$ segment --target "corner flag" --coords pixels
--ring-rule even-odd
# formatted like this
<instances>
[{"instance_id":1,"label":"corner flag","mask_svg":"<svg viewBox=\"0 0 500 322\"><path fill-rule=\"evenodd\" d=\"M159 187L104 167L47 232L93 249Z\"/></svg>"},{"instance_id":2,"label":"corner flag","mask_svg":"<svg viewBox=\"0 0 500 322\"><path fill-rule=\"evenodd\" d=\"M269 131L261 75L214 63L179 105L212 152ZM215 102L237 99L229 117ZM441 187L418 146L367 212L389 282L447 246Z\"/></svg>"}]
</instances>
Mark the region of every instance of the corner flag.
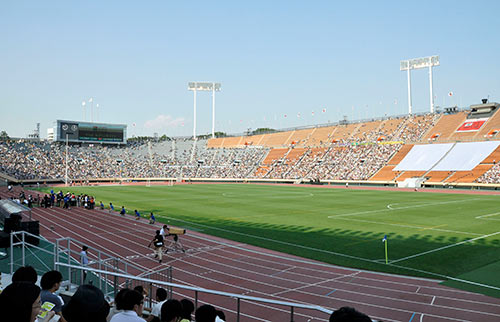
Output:
<instances>
[{"instance_id":1,"label":"corner flag","mask_svg":"<svg viewBox=\"0 0 500 322\"><path fill-rule=\"evenodd\" d=\"M388 264L388 256L387 235L384 235L384 238L382 240L383 243L385 243L385 256L386 264Z\"/></svg>"}]
</instances>

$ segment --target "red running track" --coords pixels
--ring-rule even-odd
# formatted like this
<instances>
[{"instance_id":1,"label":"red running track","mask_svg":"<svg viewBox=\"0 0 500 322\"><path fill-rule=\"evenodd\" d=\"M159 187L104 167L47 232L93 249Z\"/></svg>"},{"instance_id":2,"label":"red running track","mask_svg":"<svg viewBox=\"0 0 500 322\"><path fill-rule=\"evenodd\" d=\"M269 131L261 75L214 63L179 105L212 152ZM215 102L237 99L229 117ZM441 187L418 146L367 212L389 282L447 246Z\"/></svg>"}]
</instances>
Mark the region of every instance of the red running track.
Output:
<instances>
[{"instance_id":1,"label":"red running track","mask_svg":"<svg viewBox=\"0 0 500 322\"><path fill-rule=\"evenodd\" d=\"M173 282L181 284L252 296L317 305L333 310L342 306L352 306L378 320L387 321L500 321L500 299L454 289L440 285L438 281L348 269L251 246L191 231L180 237L186 249L186 253L169 253L161 265L153 257L152 250L147 247L156 229L160 229L160 224L150 225L146 219L136 220L131 216L122 217L116 213L110 214L106 211L75 208L68 210L57 208L36 208L32 210L33 220L39 220L41 235L51 241L63 237L71 237L99 250L132 262L148 271L156 271L169 265L173 266ZM242 301L240 321L290 321L289 308ZM212 304L225 312L228 321L236 321L236 299L199 294L199 302ZM329 317L323 313L306 310L295 310L294 322L327 321ZM194 298L193 292L174 289L174 298Z\"/></svg>"}]
</instances>

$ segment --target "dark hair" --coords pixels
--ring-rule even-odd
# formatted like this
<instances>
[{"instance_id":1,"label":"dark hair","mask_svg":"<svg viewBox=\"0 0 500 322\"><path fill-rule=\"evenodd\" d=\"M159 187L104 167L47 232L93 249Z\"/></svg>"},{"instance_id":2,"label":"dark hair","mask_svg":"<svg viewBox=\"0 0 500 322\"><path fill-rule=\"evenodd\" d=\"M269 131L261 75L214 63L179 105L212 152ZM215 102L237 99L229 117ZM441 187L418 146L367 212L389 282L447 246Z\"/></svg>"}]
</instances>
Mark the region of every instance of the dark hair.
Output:
<instances>
[{"instance_id":1,"label":"dark hair","mask_svg":"<svg viewBox=\"0 0 500 322\"><path fill-rule=\"evenodd\" d=\"M201 306L196 310L195 315L195 321L198 322L214 322L216 317L216 312L215 308L211 305L206 304Z\"/></svg>"},{"instance_id":2,"label":"dark hair","mask_svg":"<svg viewBox=\"0 0 500 322\"><path fill-rule=\"evenodd\" d=\"M219 310L216 310L216 315L221 319L224 321L226 320L226 317L223 311Z\"/></svg>"},{"instance_id":3,"label":"dark hair","mask_svg":"<svg viewBox=\"0 0 500 322\"><path fill-rule=\"evenodd\" d=\"M167 225L163 225L163 228L168 228L168 226Z\"/></svg>"},{"instance_id":4,"label":"dark hair","mask_svg":"<svg viewBox=\"0 0 500 322\"><path fill-rule=\"evenodd\" d=\"M170 321L175 318L177 318L181 316L182 308L181 302L177 300L173 299L170 299L163 304L161 308L161 321L166 321L166 322Z\"/></svg>"},{"instance_id":5,"label":"dark hair","mask_svg":"<svg viewBox=\"0 0 500 322\"><path fill-rule=\"evenodd\" d=\"M160 234L160 230L156 230L156 235L159 235Z\"/></svg>"},{"instance_id":6,"label":"dark hair","mask_svg":"<svg viewBox=\"0 0 500 322\"><path fill-rule=\"evenodd\" d=\"M182 311L181 318L184 319L188 319L190 322L191 320L191 315L194 310L194 306L193 302L188 299L183 299L180 301L182 305Z\"/></svg>"},{"instance_id":7,"label":"dark hair","mask_svg":"<svg viewBox=\"0 0 500 322\"><path fill-rule=\"evenodd\" d=\"M124 293L122 295L118 303L118 300L117 303L117 309L126 310L133 310L135 305L140 305L143 301L144 298L142 294L135 290L126 289Z\"/></svg>"},{"instance_id":8,"label":"dark hair","mask_svg":"<svg viewBox=\"0 0 500 322\"><path fill-rule=\"evenodd\" d=\"M122 300L123 296L126 292L130 290L131 289L125 288L117 292L117 293L115 296L115 301L116 309L119 310L123 310L122 305Z\"/></svg>"},{"instance_id":9,"label":"dark hair","mask_svg":"<svg viewBox=\"0 0 500 322\"><path fill-rule=\"evenodd\" d=\"M83 251L87 251L88 250L88 246L83 246L82 249Z\"/></svg>"},{"instance_id":10,"label":"dark hair","mask_svg":"<svg viewBox=\"0 0 500 322\"><path fill-rule=\"evenodd\" d=\"M133 290L137 291L138 292L142 295L144 294L144 287L142 285L138 285L136 286L135 286Z\"/></svg>"},{"instance_id":11,"label":"dark hair","mask_svg":"<svg viewBox=\"0 0 500 322\"><path fill-rule=\"evenodd\" d=\"M36 301L40 294L40 288L33 283L25 281L20 282L13 282L0 293L0 310L2 313L2 320L9 321L30 322L33 304Z\"/></svg>"},{"instance_id":12,"label":"dark hair","mask_svg":"<svg viewBox=\"0 0 500 322\"><path fill-rule=\"evenodd\" d=\"M362 313L351 307L341 307L341 308L337 310L332 313L329 319L329 322L370 322L372 321L366 314Z\"/></svg>"},{"instance_id":13,"label":"dark hair","mask_svg":"<svg viewBox=\"0 0 500 322\"><path fill-rule=\"evenodd\" d=\"M42 290L46 290L50 289L55 285L53 284L59 283L62 281L63 277L61 273L59 271L53 270L54 271L49 271L44 274L43 275L40 283Z\"/></svg>"},{"instance_id":14,"label":"dark hair","mask_svg":"<svg viewBox=\"0 0 500 322\"><path fill-rule=\"evenodd\" d=\"M36 270L31 266L22 266L15 271L12 277L12 282L32 282L34 285L37 281L37 277L38 278Z\"/></svg>"},{"instance_id":15,"label":"dark hair","mask_svg":"<svg viewBox=\"0 0 500 322\"><path fill-rule=\"evenodd\" d=\"M92 285L81 285L65 306L63 307L62 312L63 317L69 322L85 322L89 321L98 322L105 322L110 309L109 305L105 299L101 290Z\"/></svg>"},{"instance_id":16,"label":"dark hair","mask_svg":"<svg viewBox=\"0 0 500 322\"><path fill-rule=\"evenodd\" d=\"M167 297L167 291L163 288L158 288L156 292L156 297L158 301L164 301Z\"/></svg>"}]
</instances>

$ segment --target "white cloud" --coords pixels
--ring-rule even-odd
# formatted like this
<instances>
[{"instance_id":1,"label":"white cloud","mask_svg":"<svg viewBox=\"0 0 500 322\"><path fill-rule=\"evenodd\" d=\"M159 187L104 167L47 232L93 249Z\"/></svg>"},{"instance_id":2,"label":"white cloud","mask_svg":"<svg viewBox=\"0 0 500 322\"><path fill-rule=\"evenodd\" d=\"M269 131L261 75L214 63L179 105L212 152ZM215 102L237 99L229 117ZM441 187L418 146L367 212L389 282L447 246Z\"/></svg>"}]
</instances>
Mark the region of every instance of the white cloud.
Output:
<instances>
[{"instance_id":1,"label":"white cloud","mask_svg":"<svg viewBox=\"0 0 500 322\"><path fill-rule=\"evenodd\" d=\"M158 115L155 119L146 121L144 125L145 128L153 130L162 130L164 131L169 129L170 128L174 128L182 126L186 120L182 117L178 117L174 119L171 115L166 115L160 114L162 115Z\"/></svg>"}]
</instances>

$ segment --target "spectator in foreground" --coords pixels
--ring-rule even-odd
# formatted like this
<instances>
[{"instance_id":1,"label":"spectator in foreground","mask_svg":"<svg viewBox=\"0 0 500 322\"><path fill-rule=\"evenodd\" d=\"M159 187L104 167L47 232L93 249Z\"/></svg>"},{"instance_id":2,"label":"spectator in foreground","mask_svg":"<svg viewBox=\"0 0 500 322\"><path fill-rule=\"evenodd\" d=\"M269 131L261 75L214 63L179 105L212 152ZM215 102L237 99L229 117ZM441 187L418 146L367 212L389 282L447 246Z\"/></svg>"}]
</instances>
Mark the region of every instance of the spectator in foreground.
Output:
<instances>
[{"instance_id":1,"label":"spectator in foreground","mask_svg":"<svg viewBox=\"0 0 500 322\"><path fill-rule=\"evenodd\" d=\"M341 308L337 310L332 313L329 319L329 322L371 322L372 320L365 314L360 312L353 308L349 307L341 307Z\"/></svg>"},{"instance_id":2,"label":"spectator in foreground","mask_svg":"<svg viewBox=\"0 0 500 322\"><path fill-rule=\"evenodd\" d=\"M135 290L125 289L120 297L116 299L116 308L123 311L117 313L111 318L111 322L144 322L145 320L141 317L143 311L144 299L143 295L136 291Z\"/></svg>"},{"instance_id":3,"label":"spectator in foreground","mask_svg":"<svg viewBox=\"0 0 500 322\"><path fill-rule=\"evenodd\" d=\"M201 306L196 310L195 315L195 321L198 322L215 322L217 316L216 311L216 309L211 305L206 304Z\"/></svg>"},{"instance_id":4,"label":"spectator in foreground","mask_svg":"<svg viewBox=\"0 0 500 322\"><path fill-rule=\"evenodd\" d=\"M188 322L192 321L191 317L193 312L194 312L194 306L193 302L188 299L182 299L181 301L182 307L182 311L181 318L182 318L180 322Z\"/></svg>"},{"instance_id":5,"label":"spectator in foreground","mask_svg":"<svg viewBox=\"0 0 500 322\"><path fill-rule=\"evenodd\" d=\"M156 298L157 302L152 308L151 313L146 321L149 322L156 321L160 321L161 315L161 311L162 305L166 302L167 298L167 292L163 287L162 289L161 287L157 289L156 294Z\"/></svg>"},{"instance_id":6,"label":"spectator in foreground","mask_svg":"<svg viewBox=\"0 0 500 322\"><path fill-rule=\"evenodd\" d=\"M31 266L24 266L19 268L18 268L14 273L12 277L12 282L30 282L34 284L37 282L38 276L36 270Z\"/></svg>"},{"instance_id":7,"label":"spectator in foreground","mask_svg":"<svg viewBox=\"0 0 500 322\"><path fill-rule=\"evenodd\" d=\"M161 322L175 322L179 321L181 316L182 310L182 305L180 301L174 299L170 299L163 304L161 308Z\"/></svg>"},{"instance_id":8,"label":"spectator in foreground","mask_svg":"<svg viewBox=\"0 0 500 322\"><path fill-rule=\"evenodd\" d=\"M40 288L33 283L29 282L13 282L0 293L0 310L2 313L2 321L34 322L41 309ZM45 318L39 322L44 322L50 320L53 316L55 312L49 312Z\"/></svg>"},{"instance_id":9,"label":"spectator in foreground","mask_svg":"<svg viewBox=\"0 0 500 322\"><path fill-rule=\"evenodd\" d=\"M97 322L106 322L106 318L110 310L110 306L105 299L101 290L92 285L81 285L66 305L62 308L62 313L65 319L69 322L86 322L90 321Z\"/></svg>"},{"instance_id":10,"label":"spectator in foreground","mask_svg":"<svg viewBox=\"0 0 500 322\"><path fill-rule=\"evenodd\" d=\"M59 271L53 270L45 273L42 277L40 282L42 290L40 294L42 303L47 302L53 303L55 305L52 309L56 314L61 316L59 322L66 322L61 312L64 303L61 297L55 294L55 293L59 288L62 281L62 275Z\"/></svg>"},{"instance_id":11,"label":"spectator in foreground","mask_svg":"<svg viewBox=\"0 0 500 322\"><path fill-rule=\"evenodd\" d=\"M216 322L225 322L226 318L224 312L220 310L216 310Z\"/></svg>"},{"instance_id":12,"label":"spectator in foreground","mask_svg":"<svg viewBox=\"0 0 500 322\"><path fill-rule=\"evenodd\" d=\"M108 316L106 320L109 322L115 314L116 314L123 311L122 309L118 309L119 302L120 303L121 303L121 299L125 293L130 289L122 289L116 293L114 300L114 303L109 303L113 306L110 309Z\"/></svg>"}]
</instances>

